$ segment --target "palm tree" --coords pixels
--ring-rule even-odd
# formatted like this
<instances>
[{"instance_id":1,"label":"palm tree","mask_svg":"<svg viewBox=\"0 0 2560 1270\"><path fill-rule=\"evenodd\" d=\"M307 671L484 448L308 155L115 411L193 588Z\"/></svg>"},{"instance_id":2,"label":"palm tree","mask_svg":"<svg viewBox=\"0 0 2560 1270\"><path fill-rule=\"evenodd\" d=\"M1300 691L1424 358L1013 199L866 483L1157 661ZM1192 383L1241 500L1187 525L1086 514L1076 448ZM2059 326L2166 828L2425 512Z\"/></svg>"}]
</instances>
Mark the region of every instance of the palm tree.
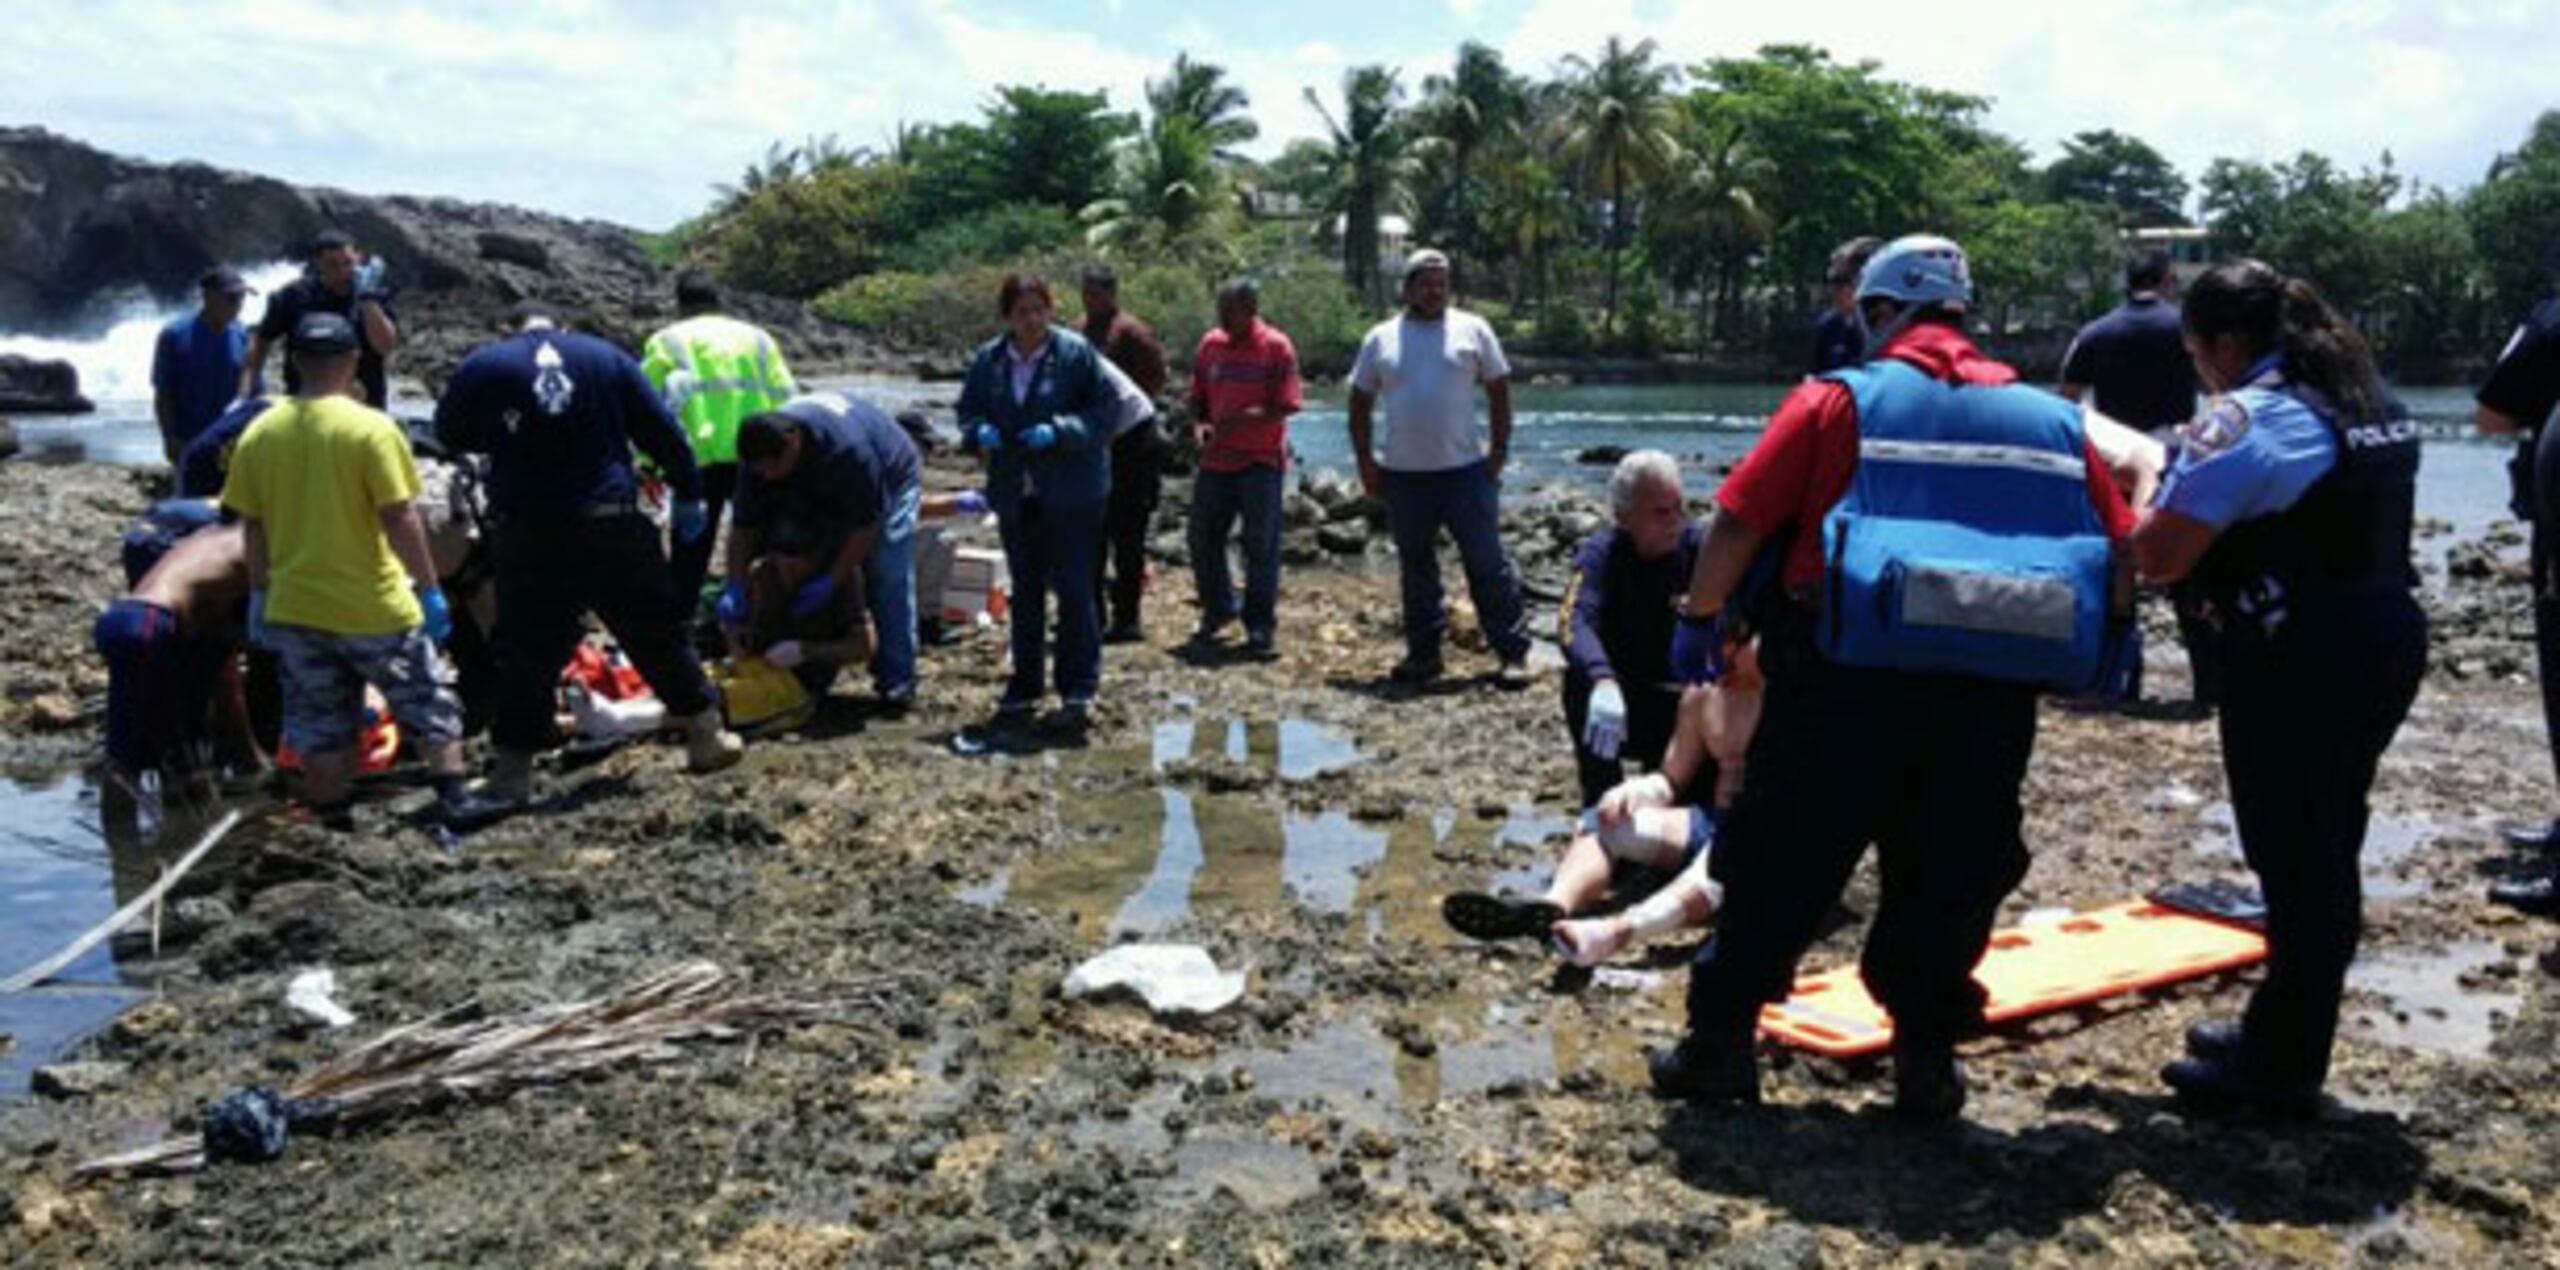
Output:
<instances>
[{"instance_id":1,"label":"palm tree","mask_svg":"<svg viewBox=\"0 0 2560 1270\"><path fill-rule=\"evenodd\" d=\"M1528 110L1520 79L1507 70L1498 51L1473 40L1462 44L1452 76L1428 76L1423 85L1424 100L1416 112L1416 152L1446 163L1449 198L1447 222L1453 243L1471 249L1481 240L1470 199L1473 163L1487 148L1518 137Z\"/></svg>"},{"instance_id":2,"label":"palm tree","mask_svg":"<svg viewBox=\"0 0 2560 1270\"><path fill-rule=\"evenodd\" d=\"M1166 78L1147 81L1145 92L1150 111L1157 117L1180 117L1188 119L1208 142L1218 160L1231 161L1238 157L1235 148L1259 136L1259 127L1246 113L1250 99L1244 90L1227 80L1224 68L1211 63L1195 61L1185 52L1178 54Z\"/></svg>"},{"instance_id":3,"label":"palm tree","mask_svg":"<svg viewBox=\"0 0 2560 1270\"><path fill-rule=\"evenodd\" d=\"M1566 58L1566 104L1560 148L1567 159L1580 165L1587 181L1598 182L1609 203L1608 269L1604 335L1613 334L1618 295L1618 258L1632 220L1632 188L1659 178L1679 153L1671 88L1678 74L1673 66L1655 64L1656 42L1647 38L1631 48L1612 35L1595 62L1576 55Z\"/></svg>"},{"instance_id":4,"label":"palm tree","mask_svg":"<svg viewBox=\"0 0 2560 1270\"><path fill-rule=\"evenodd\" d=\"M769 144L762 159L748 163L737 182L716 184L714 190L719 199L711 214L715 220L735 211L766 188L786 184L797 178L800 151L778 140Z\"/></svg>"},{"instance_id":5,"label":"palm tree","mask_svg":"<svg viewBox=\"0 0 2560 1270\"><path fill-rule=\"evenodd\" d=\"M1488 235L1503 245L1518 267L1512 282L1512 295L1535 298L1535 308L1543 320L1548 294L1547 266L1550 244L1572 233L1577 220L1576 209L1566 190L1547 164L1533 156L1525 156L1499 170L1483 214Z\"/></svg>"},{"instance_id":6,"label":"palm tree","mask_svg":"<svg viewBox=\"0 0 2560 1270\"><path fill-rule=\"evenodd\" d=\"M1343 221L1342 246L1346 280L1363 296L1375 302L1383 298L1379 285L1378 220L1384 212L1403 205L1410 168L1399 101L1403 93L1395 71L1379 65L1352 67L1342 78L1343 111L1338 118L1309 86L1304 97L1324 121L1331 149L1327 159L1329 189L1326 210L1338 213Z\"/></svg>"},{"instance_id":7,"label":"palm tree","mask_svg":"<svg viewBox=\"0 0 2560 1270\"><path fill-rule=\"evenodd\" d=\"M1659 185L1657 213L1648 216L1647 233L1661 232L1653 241L1679 244L1681 249L1666 255L1686 257L1686 270L1698 287L1698 335L1702 353L1706 350L1710 299L1714 304L1714 331L1729 339L1739 318L1742 281L1753 256L1767 248L1775 226L1755 190L1774 176L1769 164L1751 148L1742 125L1716 109L1715 99L1700 96L1681 103L1679 113L1683 150Z\"/></svg>"},{"instance_id":8,"label":"palm tree","mask_svg":"<svg viewBox=\"0 0 2560 1270\"><path fill-rule=\"evenodd\" d=\"M1129 245L1148 240L1160 245L1176 244L1200 229L1215 206L1221 182L1210 141L1192 117L1184 114L1157 114L1143 132L1124 143L1118 156L1118 194L1087 206L1082 214L1088 225L1088 240L1096 245Z\"/></svg>"}]
</instances>

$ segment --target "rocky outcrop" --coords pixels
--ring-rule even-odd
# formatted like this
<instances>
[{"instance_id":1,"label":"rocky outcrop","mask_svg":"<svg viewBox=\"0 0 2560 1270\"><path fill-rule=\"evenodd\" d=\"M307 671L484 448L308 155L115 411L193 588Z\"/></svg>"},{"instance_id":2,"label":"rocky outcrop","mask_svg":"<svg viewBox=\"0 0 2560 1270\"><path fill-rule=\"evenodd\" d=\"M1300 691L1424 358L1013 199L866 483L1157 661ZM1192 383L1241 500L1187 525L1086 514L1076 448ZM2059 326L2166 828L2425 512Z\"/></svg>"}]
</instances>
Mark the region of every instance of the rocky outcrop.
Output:
<instances>
[{"instance_id":1,"label":"rocky outcrop","mask_svg":"<svg viewBox=\"0 0 2560 1270\"><path fill-rule=\"evenodd\" d=\"M340 227L384 260L397 287L405 342L393 370L437 384L467 350L487 338L510 304L533 294L570 308L578 324L634 348L651 328L673 318L671 270L648 255L637 232L619 225L455 199L362 195L188 163L156 164L120 158L37 128L0 128L0 329L70 329L99 316L100 305L141 289L175 304L191 299L195 279L210 265L296 258L314 233ZM732 311L773 330L797 368L816 371L886 368L892 364L867 338L791 302L739 294Z\"/></svg>"},{"instance_id":2,"label":"rocky outcrop","mask_svg":"<svg viewBox=\"0 0 2560 1270\"><path fill-rule=\"evenodd\" d=\"M9 354L0 354L0 410L31 414L60 413L83 413L92 409L92 403L80 393L78 370L70 363L58 360L37 360Z\"/></svg>"}]
</instances>

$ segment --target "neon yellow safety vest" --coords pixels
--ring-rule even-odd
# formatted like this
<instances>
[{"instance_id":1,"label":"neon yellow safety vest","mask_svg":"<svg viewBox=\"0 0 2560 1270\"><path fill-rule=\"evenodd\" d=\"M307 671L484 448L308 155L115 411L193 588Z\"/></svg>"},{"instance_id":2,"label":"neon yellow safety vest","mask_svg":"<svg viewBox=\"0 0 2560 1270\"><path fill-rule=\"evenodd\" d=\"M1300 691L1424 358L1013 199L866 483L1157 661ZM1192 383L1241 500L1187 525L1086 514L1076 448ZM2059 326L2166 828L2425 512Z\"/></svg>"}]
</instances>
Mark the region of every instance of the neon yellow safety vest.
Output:
<instances>
[{"instance_id":1,"label":"neon yellow safety vest","mask_svg":"<svg viewBox=\"0 0 2560 1270\"><path fill-rule=\"evenodd\" d=\"M735 462L737 429L746 418L784 404L797 390L780 350L768 333L752 324L716 314L703 314L677 322L649 337L643 352L642 369L677 416L701 465Z\"/></svg>"}]
</instances>

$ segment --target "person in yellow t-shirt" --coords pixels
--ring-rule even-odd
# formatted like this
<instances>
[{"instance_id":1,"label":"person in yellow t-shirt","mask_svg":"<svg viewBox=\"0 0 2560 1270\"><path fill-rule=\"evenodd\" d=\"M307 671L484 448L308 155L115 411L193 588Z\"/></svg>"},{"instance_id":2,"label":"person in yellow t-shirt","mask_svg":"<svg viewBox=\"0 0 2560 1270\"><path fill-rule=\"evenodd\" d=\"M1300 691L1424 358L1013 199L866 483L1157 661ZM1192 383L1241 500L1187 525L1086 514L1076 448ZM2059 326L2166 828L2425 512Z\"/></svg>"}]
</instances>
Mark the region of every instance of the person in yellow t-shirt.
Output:
<instances>
[{"instance_id":1,"label":"person in yellow t-shirt","mask_svg":"<svg viewBox=\"0 0 2560 1270\"><path fill-rule=\"evenodd\" d=\"M300 387L293 397L256 418L236 444L221 501L245 523L251 579L249 638L277 654L283 693L285 738L303 755L306 800L325 825L351 828L350 793L366 683L378 689L434 777L440 801L449 809L462 805L462 713L457 696L437 678L434 642L451 634L452 612L437 580L415 499L420 483L406 438L391 418L347 396L358 367L356 330L339 314L316 313L303 316L287 340Z\"/></svg>"}]
</instances>

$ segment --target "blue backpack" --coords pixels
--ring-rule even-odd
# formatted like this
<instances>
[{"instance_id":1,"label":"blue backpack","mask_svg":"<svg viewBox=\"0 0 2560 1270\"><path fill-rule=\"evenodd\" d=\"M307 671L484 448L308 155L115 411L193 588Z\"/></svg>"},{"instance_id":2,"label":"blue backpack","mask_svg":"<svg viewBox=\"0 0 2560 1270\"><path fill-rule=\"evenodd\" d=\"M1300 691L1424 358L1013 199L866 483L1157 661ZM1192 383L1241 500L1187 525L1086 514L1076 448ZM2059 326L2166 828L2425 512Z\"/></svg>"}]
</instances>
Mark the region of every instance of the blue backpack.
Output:
<instances>
[{"instance_id":1,"label":"blue backpack","mask_svg":"<svg viewBox=\"0 0 2560 1270\"><path fill-rule=\"evenodd\" d=\"M1822 523L1826 571L1818 643L1828 658L1846 665L1961 674L2072 692L2091 691L2107 671L2116 623L2112 619L2113 551L2088 494L2084 435L2076 406L2029 386L1950 385L1896 359L1824 375L1850 389L1856 401L1860 451L1851 487Z\"/></svg>"}]
</instances>

